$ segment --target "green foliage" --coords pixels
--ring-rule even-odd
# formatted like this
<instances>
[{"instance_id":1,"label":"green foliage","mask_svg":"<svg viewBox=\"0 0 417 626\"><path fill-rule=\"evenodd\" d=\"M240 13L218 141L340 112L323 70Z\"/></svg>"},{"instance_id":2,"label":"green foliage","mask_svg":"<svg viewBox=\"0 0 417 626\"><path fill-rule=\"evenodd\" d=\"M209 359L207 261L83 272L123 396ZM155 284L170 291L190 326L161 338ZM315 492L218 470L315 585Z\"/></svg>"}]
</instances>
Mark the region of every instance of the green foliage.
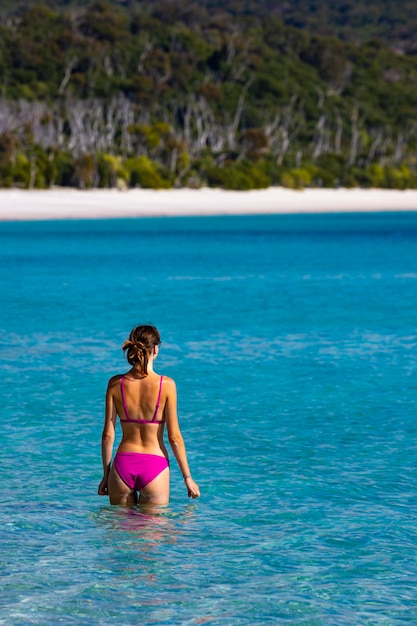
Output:
<instances>
[{"instance_id":1,"label":"green foliage","mask_svg":"<svg viewBox=\"0 0 417 626\"><path fill-rule=\"evenodd\" d=\"M336 39L329 39L313 37L306 48L301 52L300 57L302 60L316 68L321 79L331 88L337 91L343 90L346 82L349 78L351 64L348 59L348 47L340 41Z\"/></svg>"},{"instance_id":2,"label":"green foliage","mask_svg":"<svg viewBox=\"0 0 417 626\"><path fill-rule=\"evenodd\" d=\"M242 190L261 189L270 186L271 182L270 178L264 173L260 167L247 161L241 161L228 163L223 166L212 167L207 170L206 175L209 186L218 187L222 187L229 190Z\"/></svg>"},{"instance_id":3,"label":"green foliage","mask_svg":"<svg viewBox=\"0 0 417 626\"><path fill-rule=\"evenodd\" d=\"M352 186L350 178L346 177L346 173L349 169L345 158L341 155L325 154L318 158L312 171L312 184L318 186L328 188L343 186L351 187Z\"/></svg>"},{"instance_id":4,"label":"green foliage","mask_svg":"<svg viewBox=\"0 0 417 626\"><path fill-rule=\"evenodd\" d=\"M88 7L80 23L80 30L83 35L87 37L106 44L113 44L122 40L126 33L129 23L128 18L122 10L105 2L98 0Z\"/></svg>"},{"instance_id":5,"label":"green foliage","mask_svg":"<svg viewBox=\"0 0 417 626\"><path fill-rule=\"evenodd\" d=\"M96 186L97 173L95 157L90 154L85 154L75 160L74 164L73 179L73 184L81 189L90 189Z\"/></svg>"},{"instance_id":6,"label":"green foliage","mask_svg":"<svg viewBox=\"0 0 417 626\"><path fill-rule=\"evenodd\" d=\"M75 176L75 161L69 152L57 150L53 156L53 160L55 168L55 176L52 182L56 185L66 187L76 185Z\"/></svg>"},{"instance_id":7,"label":"green foliage","mask_svg":"<svg viewBox=\"0 0 417 626\"><path fill-rule=\"evenodd\" d=\"M365 9L356 3L309 3L305 0L287 3L286 8L269 0L209 0L176 2L143 0L116 1L46 0L43 6L35 2L5 1L1 15L12 14L0 27L0 78L2 86L1 112L6 125L0 141L0 186L45 187L55 184L78 186L82 188L139 186L153 188L206 184L232 189L255 189L278 183L296 190L315 185L326 187L361 185L403 188L415 186L417 56L411 53L411 39L403 38L406 54L399 54L374 37L388 33L387 22L372 22L384 9L394 33L407 33L414 19L410 14L406 20L381 0L370 0Z\"/></svg>"},{"instance_id":8,"label":"green foliage","mask_svg":"<svg viewBox=\"0 0 417 626\"><path fill-rule=\"evenodd\" d=\"M151 161L147 156L140 156L127 159L125 166L129 176L129 186L155 189L168 188L172 187L172 183L166 175L156 163Z\"/></svg>"},{"instance_id":9,"label":"green foliage","mask_svg":"<svg viewBox=\"0 0 417 626\"><path fill-rule=\"evenodd\" d=\"M184 0L180 2L168 2L164 0L110 0L106 3L95 3L96 7L105 4L109 7L106 12L125 13L152 14L157 21L167 25L178 23L189 28L194 28L201 23L210 19L213 23L233 24L242 16L251 16L251 20L262 19L265 24L270 23L274 31L278 22L287 27L286 32L278 31L276 45L284 46L289 32L288 27L293 26L296 33L300 29L322 36L336 37L344 41L363 41L379 39L391 45L398 45L410 51L415 50L415 34L417 26L417 18L414 0L402 0L401 4L384 0L369 0L365 3L349 1L329 2L325 0L295 0L285 3L279 3L269 0L199 0L198 4L193 0ZM23 14L27 9L39 5L39 0L2 0L0 10L0 19ZM70 9L75 13L86 6L87 0L43 0L44 5L61 12ZM96 17L100 25L99 34L107 27ZM133 32L137 33L138 29L137 25ZM97 8L91 14L97 13Z\"/></svg>"},{"instance_id":10,"label":"green foliage","mask_svg":"<svg viewBox=\"0 0 417 626\"><path fill-rule=\"evenodd\" d=\"M14 159L11 169L10 173L16 186L20 186L27 189L31 186L31 164L28 158L23 154L17 154Z\"/></svg>"},{"instance_id":11,"label":"green foliage","mask_svg":"<svg viewBox=\"0 0 417 626\"><path fill-rule=\"evenodd\" d=\"M412 185L410 185L412 176L409 168L405 164L398 167L388 167L385 172L386 184L387 187L395 189L406 189Z\"/></svg>"},{"instance_id":12,"label":"green foliage","mask_svg":"<svg viewBox=\"0 0 417 626\"><path fill-rule=\"evenodd\" d=\"M311 173L308 169L302 168L294 168L290 170L283 173L281 181L282 186L294 189L300 190L311 185L312 179Z\"/></svg>"},{"instance_id":13,"label":"green foliage","mask_svg":"<svg viewBox=\"0 0 417 626\"><path fill-rule=\"evenodd\" d=\"M130 173L126 166L123 164L122 157L108 154L98 154L96 158L97 160L97 170L99 181L98 187L106 187L111 188L113 187L126 188L129 181Z\"/></svg>"}]
</instances>

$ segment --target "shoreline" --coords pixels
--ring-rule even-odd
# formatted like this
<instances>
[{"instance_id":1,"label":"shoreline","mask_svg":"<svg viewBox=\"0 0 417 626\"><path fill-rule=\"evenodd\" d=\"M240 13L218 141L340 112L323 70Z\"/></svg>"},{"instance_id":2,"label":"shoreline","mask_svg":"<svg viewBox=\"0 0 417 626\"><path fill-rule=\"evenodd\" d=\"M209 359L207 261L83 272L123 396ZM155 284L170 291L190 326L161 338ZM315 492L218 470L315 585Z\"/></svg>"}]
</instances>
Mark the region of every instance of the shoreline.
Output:
<instances>
[{"instance_id":1,"label":"shoreline","mask_svg":"<svg viewBox=\"0 0 417 626\"><path fill-rule=\"evenodd\" d=\"M124 191L113 189L97 189L86 191L69 188L56 188L45 190L0 189L0 221L31 221L77 219L103 219L110 218L208 216L223 215L306 214L360 212L388 212L417 211L417 190L364 189L360 188L344 189L327 189L315 188L298 191L280 187L272 187L264 190L242 191L228 191L214 188L157 190L135 189Z\"/></svg>"}]
</instances>

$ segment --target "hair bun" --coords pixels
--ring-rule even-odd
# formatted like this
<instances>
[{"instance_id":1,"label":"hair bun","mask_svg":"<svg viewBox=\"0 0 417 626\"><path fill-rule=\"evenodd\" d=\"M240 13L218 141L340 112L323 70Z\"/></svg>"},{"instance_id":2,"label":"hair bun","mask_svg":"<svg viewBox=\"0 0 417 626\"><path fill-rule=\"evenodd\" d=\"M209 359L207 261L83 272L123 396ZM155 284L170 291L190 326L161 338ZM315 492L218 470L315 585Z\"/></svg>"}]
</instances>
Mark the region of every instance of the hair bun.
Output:
<instances>
[{"instance_id":1,"label":"hair bun","mask_svg":"<svg viewBox=\"0 0 417 626\"><path fill-rule=\"evenodd\" d=\"M160 343L160 335L156 327L149 325L141 325L136 327L132 330L128 339L123 344L122 349L126 354L129 364L134 365L139 364L142 371L145 375L147 371L148 360L152 354L155 346Z\"/></svg>"}]
</instances>

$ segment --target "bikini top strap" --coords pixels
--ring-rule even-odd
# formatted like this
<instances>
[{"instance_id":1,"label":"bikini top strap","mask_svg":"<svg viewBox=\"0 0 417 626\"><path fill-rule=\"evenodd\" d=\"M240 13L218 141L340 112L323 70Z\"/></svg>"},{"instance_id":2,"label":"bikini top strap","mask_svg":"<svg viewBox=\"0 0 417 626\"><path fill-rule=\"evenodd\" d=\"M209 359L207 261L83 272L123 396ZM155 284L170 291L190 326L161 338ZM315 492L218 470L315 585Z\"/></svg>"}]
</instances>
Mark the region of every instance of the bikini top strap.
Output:
<instances>
[{"instance_id":1,"label":"bikini top strap","mask_svg":"<svg viewBox=\"0 0 417 626\"><path fill-rule=\"evenodd\" d=\"M159 391L156 406L154 414L152 421L155 421L157 416L158 411L160 404L161 394L162 388L163 376L160 377Z\"/></svg>"},{"instance_id":2,"label":"bikini top strap","mask_svg":"<svg viewBox=\"0 0 417 626\"><path fill-rule=\"evenodd\" d=\"M124 387L124 376L122 376L121 379L121 393L123 405L125 411L125 415L128 421L129 420L130 420L127 407L126 402Z\"/></svg>"}]
</instances>

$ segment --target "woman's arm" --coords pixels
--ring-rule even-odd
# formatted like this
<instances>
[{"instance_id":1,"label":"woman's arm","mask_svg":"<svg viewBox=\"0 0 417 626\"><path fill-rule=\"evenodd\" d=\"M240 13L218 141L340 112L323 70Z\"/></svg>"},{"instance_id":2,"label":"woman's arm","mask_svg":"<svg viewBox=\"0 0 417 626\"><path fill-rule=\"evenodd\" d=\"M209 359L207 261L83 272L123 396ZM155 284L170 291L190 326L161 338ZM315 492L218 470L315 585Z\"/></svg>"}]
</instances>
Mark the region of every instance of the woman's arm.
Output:
<instances>
[{"instance_id":1,"label":"woman's arm","mask_svg":"<svg viewBox=\"0 0 417 626\"><path fill-rule=\"evenodd\" d=\"M115 434L116 420L117 414L116 409L111 391L110 380L106 391L105 413L105 418L101 441L101 446L103 469L103 477L98 488L98 495L108 495L107 483L110 470Z\"/></svg>"},{"instance_id":2,"label":"woman's arm","mask_svg":"<svg viewBox=\"0 0 417 626\"><path fill-rule=\"evenodd\" d=\"M192 478L188 463L184 441L179 427L177 411L177 395L175 382L171 379L167 379L167 397L164 412L167 429L168 439L172 450L183 476L188 492L188 497L196 498L200 496L200 491L198 486Z\"/></svg>"}]
</instances>

